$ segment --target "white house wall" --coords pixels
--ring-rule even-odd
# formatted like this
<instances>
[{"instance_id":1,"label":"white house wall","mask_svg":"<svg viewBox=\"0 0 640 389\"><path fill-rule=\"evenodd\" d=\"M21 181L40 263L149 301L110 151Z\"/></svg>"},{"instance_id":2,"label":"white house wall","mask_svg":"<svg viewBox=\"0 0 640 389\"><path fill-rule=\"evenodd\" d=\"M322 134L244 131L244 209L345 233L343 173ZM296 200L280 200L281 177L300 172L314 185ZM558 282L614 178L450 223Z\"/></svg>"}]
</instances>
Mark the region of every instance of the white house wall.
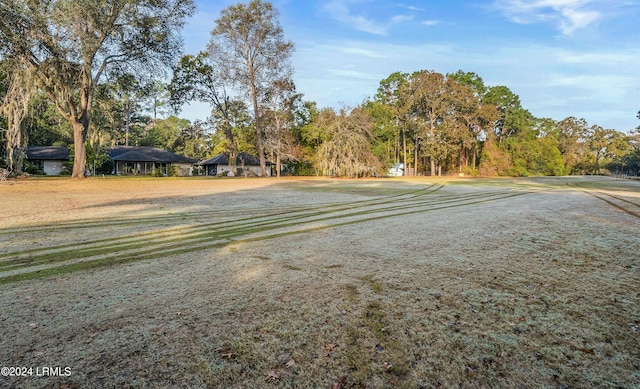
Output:
<instances>
[{"instance_id":1,"label":"white house wall","mask_svg":"<svg viewBox=\"0 0 640 389\"><path fill-rule=\"evenodd\" d=\"M178 167L180 169L179 171L179 175L182 176L192 176L193 174L193 165L188 163L174 163L173 165Z\"/></svg>"},{"instance_id":2,"label":"white house wall","mask_svg":"<svg viewBox=\"0 0 640 389\"><path fill-rule=\"evenodd\" d=\"M261 170L260 166L245 166L243 170L248 171L252 173L252 175L261 176ZM266 175L269 176L270 176L270 168L267 168L266 171Z\"/></svg>"},{"instance_id":3,"label":"white house wall","mask_svg":"<svg viewBox=\"0 0 640 389\"><path fill-rule=\"evenodd\" d=\"M44 162L43 160L43 172L47 175L60 175L62 171L63 167L62 162L60 161L49 161L45 160Z\"/></svg>"},{"instance_id":4,"label":"white house wall","mask_svg":"<svg viewBox=\"0 0 640 389\"><path fill-rule=\"evenodd\" d=\"M244 169L244 171L249 172L253 176L261 176L261 170L260 166L253 166L255 165L247 166L246 165L243 167L237 164L236 169ZM233 176L233 175L230 165L218 165L217 175L223 175L226 171L228 176ZM271 175L270 169L268 166L267 171L267 176ZM239 174L239 176L243 176L245 174Z\"/></svg>"}]
</instances>

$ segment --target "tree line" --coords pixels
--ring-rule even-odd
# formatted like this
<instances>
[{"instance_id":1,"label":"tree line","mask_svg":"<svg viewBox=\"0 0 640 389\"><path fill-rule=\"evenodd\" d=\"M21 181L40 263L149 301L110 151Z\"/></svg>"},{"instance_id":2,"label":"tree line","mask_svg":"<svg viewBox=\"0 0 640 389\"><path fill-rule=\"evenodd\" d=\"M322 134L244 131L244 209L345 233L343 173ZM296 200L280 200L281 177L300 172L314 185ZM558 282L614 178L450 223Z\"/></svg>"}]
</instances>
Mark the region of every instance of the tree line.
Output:
<instances>
[{"instance_id":1,"label":"tree line","mask_svg":"<svg viewBox=\"0 0 640 389\"><path fill-rule=\"evenodd\" d=\"M584 119L569 117L559 121L547 118L536 118L521 105L520 98L506 86L486 86L480 76L472 72L458 72L444 75L433 71L422 70L409 74L396 72L382 81L374 98L364 104L375 119L378 139L393 145L393 154L388 153L379 156L404 162L410 174L440 175L443 171L450 173L518 176L541 175L596 174L608 172L638 175L639 139L640 128L629 134L588 124Z\"/></svg>"},{"instance_id":2,"label":"tree line","mask_svg":"<svg viewBox=\"0 0 640 389\"><path fill-rule=\"evenodd\" d=\"M506 86L487 86L477 73L460 71L446 75L429 69L409 73L395 72L380 82L376 93L356 107L320 108L296 90L290 58L295 46L286 39L278 20L278 12L271 3L258 0L226 7L215 22L208 45L202 52L184 55L174 64L170 60L180 48L179 29L195 10L193 0L57 0L43 2L0 0L0 39L7 44L0 49L0 144L5 149L0 163L18 174L30 166L24 164L26 145L69 145L73 156L72 177L84 177L87 168L107 174L111 169L105 152L114 145L155 146L200 160L223 152L229 153L232 163L241 151L258 156L264 176L267 159L275 163L277 174L320 175L355 177L382 175L394 164L402 164L405 175L477 174L518 176L617 173L637 175L640 163L640 127L628 133L607 129L571 116L559 121L535 117L521 105L520 98ZM181 106L195 101L210 105L210 117L193 123L178 117Z\"/></svg>"}]
</instances>

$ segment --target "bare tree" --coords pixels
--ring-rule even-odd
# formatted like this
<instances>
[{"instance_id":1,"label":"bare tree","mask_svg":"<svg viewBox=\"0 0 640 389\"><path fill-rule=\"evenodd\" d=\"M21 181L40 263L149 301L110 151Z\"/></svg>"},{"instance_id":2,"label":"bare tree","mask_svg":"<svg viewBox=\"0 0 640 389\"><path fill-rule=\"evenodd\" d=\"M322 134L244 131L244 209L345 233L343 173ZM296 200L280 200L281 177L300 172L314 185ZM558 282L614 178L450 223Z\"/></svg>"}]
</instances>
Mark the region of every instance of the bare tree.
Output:
<instances>
[{"instance_id":1,"label":"bare tree","mask_svg":"<svg viewBox=\"0 0 640 389\"><path fill-rule=\"evenodd\" d=\"M270 3L259 0L254 0L247 4L240 4L224 9L212 32L208 48L211 57L215 64L227 74L250 100L253 110L256 135L256 147L261 167L262 176L266 176L266 162L264 148L264 129L260 119L261 107L261 97L271 88L271 84L276 80L289 78L291 72L290 57L293 50L293 43L284 39L283 31L278 21L278 12Z\"/></svg>"},{"instance_id":2,"label":"bare tree","mask_svg":"<svg viewBox=\"0 0 640 389\"><path fill-rule=\"evenodd\" d=\"M405 168L402 175L408 175L410 169L408 169L407 142L407 117L409 114L407 107L406 96L401 95L401 87L408 82L409 74L398 72L394 72L387 78L381 81L375 97L382 103L391 108L398 132L396 139L396 149L395 162L400 163L400 154L402 154L402 162ZM402 134L402 145L400 148L400 130ZM402 148L402 153L399 152Z\"/></svg>"},{"instance_id":3,"label":"bare tree","mask_svg":"<svg viewBox=\"0 0 640 389\"><path fill-rule=\"evenodd\" d=\"M294 161L300 157L301 153L293 133L294 119L294 111L296 104L301 102L301 95L296 92L294 83L289 79L275 81L265 99L265 107L262 113L264 123L265 147L275 156L276 164L277 176L281 177L282 163L283 159Z\"/></svg>"},{"instance_id":4,"label":"bare tree","mask_svg":"<svg viewBox=\"0 0 640 389\"><path fill-rule=\"evenodd\" d=\"M239 148L234 129L239 122L245 119L247 109L246 104L242 101L232 98L227 91L231 87L223 68L215 67L206 53L202 52L197 55L187 55L181 58L176 68L171 82L168 88L171 96L171 104L176 111L185 103L192 101L199 101L209 104L212 110L209 120L224 136L227 141L227 151L229 155L229 165L233 174L237 176L237 169L236 164Z\"/></svg>"}]
</instances>

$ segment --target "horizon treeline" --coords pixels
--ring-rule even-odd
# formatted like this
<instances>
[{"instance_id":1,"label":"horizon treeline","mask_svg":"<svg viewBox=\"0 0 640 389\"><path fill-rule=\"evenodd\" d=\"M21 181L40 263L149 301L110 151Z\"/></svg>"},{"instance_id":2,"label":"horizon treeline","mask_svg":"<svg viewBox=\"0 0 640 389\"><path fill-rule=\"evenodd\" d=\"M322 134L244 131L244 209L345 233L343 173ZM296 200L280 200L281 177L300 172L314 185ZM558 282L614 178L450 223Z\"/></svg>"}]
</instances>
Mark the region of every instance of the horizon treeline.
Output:
<instances>
[{"instance_id":1,"label":"horizon treeline","mask_svg":"<svg viewBox=\"0 0 640 389\"><path fill-rule=\"evenodd\" d=\"M395 164L404 164L404 175L439 175L448 174L516 176L590 174L615 174L638 175L640 162L640 129L626 133L589 123L584 119L570 116L562 120L535 117L521 105L519 97L506 86L486 86L478 74L460 71L450 74L421 70L411 74L397 72L382 80L375 95L356 107L338 109L318 106L297 93L290 95L288 104L282 104L278 115L273 111L263 113L265 128L263 136L267 160L280 160L282 173L292 175L318 175L356 177L383 175ZM231 103L230 120L222 121L220 112L213 109L209 118L192 122L177 116L171 106L170 85L153 80L144 84L127 74L113 82L100 85L92 112L92 121L87 142L87 165L102 174L112 171L106 152L115 145L154 146L200 160L229 151L232 137L235 151L256 154L253 114L242 100ZM73 151L73 130L41 92L31 99L23 125L28 144L42 146L67 146ZM0 127L6 128L6 118L0 114ZM5 131L0 133L3 150L6 142ZM27 161L24 170L34 172Z\"/></svg>"},{"instance_id":2,"label":"horizon treeline","mask_svg":"<svg viewBox=\"0 0 640 389\"><path fill-rule=\"evenodd\" d=\"M447 75L431 70L418 70L412 73L395 72L381 81L373 96L354 107L320 107L296 90L290 58L295 44L285 39L277 11L270 2L255 0L226 7L212 26L211 39L203 52L185 55L172 65L180 46L179 29L196 8L193 0L142 1L119 3L87 2L93 11L61 8L64 4L54 0L31 8L22 0L18 0L0 10L0 74L0 167L7 167L15 174L37 171L25 159L27 145L68 146L73 158L69 173L81 179L88 168L95 174L113 171L107 151L115 145L154 146L200 160L222 153L236 156L243 152L258 156L264 176L267 158L275 164L275 174L361 177L385 175L392 166L403 165L403 175L496 175L515 176L617 173L638 176L640 161L640 127L626 133L571 116L558 120L534 117L521 103L520 98L506 86L487 86L477 73L461 71ZM180 107L193 102L209 104L210 116L193 122L179 117ZM112 17L102 18L105 8Z\"/></svg>"}]
</instances>

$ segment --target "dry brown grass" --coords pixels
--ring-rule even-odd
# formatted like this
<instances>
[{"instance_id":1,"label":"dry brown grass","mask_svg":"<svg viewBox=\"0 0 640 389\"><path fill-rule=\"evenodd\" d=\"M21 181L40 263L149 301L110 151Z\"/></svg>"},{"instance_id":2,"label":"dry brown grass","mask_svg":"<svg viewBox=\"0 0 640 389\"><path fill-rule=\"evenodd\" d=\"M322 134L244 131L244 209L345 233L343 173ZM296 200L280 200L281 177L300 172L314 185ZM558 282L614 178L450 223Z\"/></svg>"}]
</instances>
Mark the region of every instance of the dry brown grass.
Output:
<instances>
[{"instance_id":1,"label":"dry brown grass","mask_svg":"<svg viewBox=\"0 0 640 389\"><path fill-rule=\"evenodd\" d=\"M264 388L511 387L635 387L640 381L640 300L639 237L640 183L596 177L567 178L414 180L230 179L225 180L153 179L33 180L0 184L5 214L0 231L0 361L2 366L70 366L71 377L0 378L0 387L32 388L87 387L171 388L176 387Z\"/></svg>"}]
</instances>

